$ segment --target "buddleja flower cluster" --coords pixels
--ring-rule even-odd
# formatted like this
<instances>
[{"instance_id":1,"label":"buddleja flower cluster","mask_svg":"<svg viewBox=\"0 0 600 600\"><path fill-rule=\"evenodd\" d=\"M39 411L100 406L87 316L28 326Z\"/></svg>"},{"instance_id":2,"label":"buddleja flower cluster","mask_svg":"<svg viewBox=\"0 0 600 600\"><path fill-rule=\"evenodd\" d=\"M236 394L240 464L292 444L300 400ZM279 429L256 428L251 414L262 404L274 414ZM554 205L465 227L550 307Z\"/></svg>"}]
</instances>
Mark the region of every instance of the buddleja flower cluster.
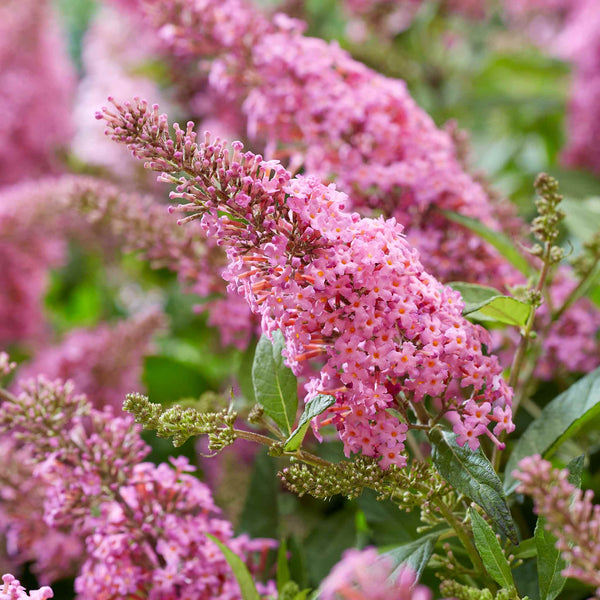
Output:
<instances>
[{"instance_id":1,"label":"buddleja flower cluster","mask_svg":"<svg viewBox=\"0 0 600 600\"><path fill-rule=\"evenodd\" d=\"M0 408L0 432L13 437L29 455L29 462L34 465L33 476L44 491L43 522L48 528L70 532L84 541L86 551L74 587L81 597L119 599L126 597L143 597L152 599L214 597L233 599L241 598L239 589L221 552L205 535L210 533L229 545L234 552L247 558L255 551L263 557L274 544L272 540L250 540L246 537L232 538L232 524L219 518L209 490L193 475L194 470L184 458L171 459L171 465L141 462L149 450L129 416L116 417L111 409L98 410L91 407L84 396L74 394L73 385L39 379L21 383L22 390L16 398L4 393L5 401ZM259 570L265 563L260 561L254 567Z\"/></svg>"},{"instance_id":2,"label":"buddleja flower cluster","mask_svg":"<svg viewBox=\"0 0 600 600\"><path fill-rule=\"evenodd\" d=\"M180 222L200 219L207 236L215 237L226 250L230 263L225 273L231 288L243 292L254 313L261 315L263 332L283 331L287 345L287 363L297 375L306 376L307 402L320 393L335 395L337 402L330 419L337 428L347 453L361 451L364 455L381 457L380 466L404 465L403 443L410 423L409 405L418 413L426 398L434 398L438 421L444 414L452 418L461 444L479 447L478 436L487 435L495 441L499 433L512 428L510 408L511 393L502 378L497 358L485 355L482 346L490 343L485 329L468 323L461 315L463 304L459 294L444 286L424 270L415 251L404 238L401 226L393 219L361 219L358 214L345 212L347 196L311 177L294 177L276 162L266 162L234 143L230 149L221 141L198 143L191 122L184 131L175 125L175 139L170 139L167 117L141 101L107 108L99 117L106 120L113 139L128 144L133 153L154 170L162 171L161 180L178 185L171 197L185 203L174 210L192 213ZM389 408L398 409L400 418L387 412ZM487 427L494 422L494 433Z\"/></svg>"}]
</instances>

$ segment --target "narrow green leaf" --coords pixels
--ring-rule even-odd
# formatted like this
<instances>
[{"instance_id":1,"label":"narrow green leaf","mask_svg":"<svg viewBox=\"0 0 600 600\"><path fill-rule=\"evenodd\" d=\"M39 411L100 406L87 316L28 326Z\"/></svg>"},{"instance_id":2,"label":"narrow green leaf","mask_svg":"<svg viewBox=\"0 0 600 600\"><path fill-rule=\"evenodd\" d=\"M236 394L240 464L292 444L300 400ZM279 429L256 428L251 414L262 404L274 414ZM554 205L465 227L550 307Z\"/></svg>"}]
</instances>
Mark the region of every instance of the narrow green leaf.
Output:
<instances>
[{"instance_id":1,"label":"narrow green leaf","mask_svg":"<svg viewBox=\"0 0 600 600\"><path fill-rule=\"evenodd\" d=\"M290 580L290 572L287 557L287 545L285 540L281 540L278 548L277 565L277 590L280 595L283 589L283 588Z\"/></svg>"},{"instance_id":2,"label":"narrow green leaf","mask_svg":"<svg viewBox=\"0 0 600 600\"><path fill-rule=\"evenodd\" d=\"M519 461L525 457L537 454L548 457L566 440L570 438L587 423L600 414L600 368L597 369L583 377L564 392L551 401L542 411L541 415L529 426L516 443L506 467L504 487L507 493L513 492L518 484L512 473L517 467Z\"/></svg>"},{"instance_id":3,"label":"narrow green leaf","mask_svg":"<svg viewBox=\"0 0 600 600\"><path fill-rule=\"evenodd\" d=\"M388 551L384 552L381 556L390 557L394 561L395 567L393 571L389 574L389 579L394 580L397 578L398 572L403 566L409 566L416 574L418 579L427 565L433 553L435 545L439 536L439 533L432 533L422 537L416 541L401 545Z\"/></svg>"},{"instance_id":4,"label":"narrow green leaf","mask_svg":"<svg viewBox=\"0 0 600 600\"><path fill-rule=\"evenodd\" d=\"M462 282L451 282L450 286L461 293L465 306L463 314L471 319L503 323L520 327L524 326L528 320L531 309L530 305L509 296L502 295L499 291L490 287Z\"/></svg>"},{"instance_id":5,"label":"narrow green leaf","mask_svg":"<svg viewBox=\"0 0 600 600\"><path fill-rule=\"evenodd\" d=\"M566 580L561 574L562 570L566 567L566 561L563 560L560 553L556 548L557 538L550 532L545 530L545 519L541 516L536 523L534 535L537 553L537 563L540 600L553 600L559 595L562 590Z\"/></svg>"},{"instance_id":6,"label":"narrow green leaf","mask_svg":"<svg viewBox=\"0 0 600 600\"><path fill-rule=\"evenodd\" d=\"M517 532L506 500L501 481L489 461L479 450L473 451L466 445L462 448L456 443L456 434L435 428L430 432L429 437L432 447L432 456L433 462L440 475L457 490L467 496L481 507L491 518L499 530L503 532L513 543L517 543Z\"/></svg>"},{"instance_id":7,"label":"narrow green leaf","mask_svg":"<svg viewBox=\"0 0 600 600\"><path fill-rule=\"evenodd\" d=\"M451 211L443 210L441 212L450 220L463 226L472 231L496 248L500 253L504 257L519 270L526 275L530 275L531 267L527 261L507 236L499 232L490 229L477 220Z\"/></svg>"},{"instance_id":8,"label":"narrow green leaf","mask_svg":"<svg viewBox=\"0 0 600 600\"><path fill-rule=\"evenodd\" d=\"M335 403L336 400L334 396L319 394L312 399L306 406L305 410L301 416L297 427L291 434L287 440L284 447L284 451L295 451L300 447L313 418L319 415Z\"/></svg>"},{"instance_id":9,"label":"narrow green leaf","mask_svg":"<svg viewBox=\"0 0 600 600\"><path fill-rule=\"evenodd\" d=\"M510 567L497 538L493 531L487 523L472 507L469 511L476 547L487 570L491 577L500 585L504 588L510 589L515 587Z\"/></svg>"},{"instance_id":10,"label":"narrow green leaf","mask_svg":"<svg viewBox=\"0 0 600 600\"><path fill-rule=\"evenodd\" d=\"M261 600L251 575L243 561L230 549L214 536L210 534L206 534L208 538L212 540L219 548L224 555L227 562L231 568L240 588L242 600Z\"/></svg>"},{"instance_id":11,"label":"narrow green leaf","mask_svg":"<svg viewBox=\"0 0 600 600\"><path fill-rule=\"evenodd\" d=\"M252 370L252 377L256 401L262 405L266 414L270 416L286 435L290 436L295 419L298 404L297 395L297 381L291 370L284 363L282 352L285 347L285 341L283 335L280 331L274 331L272 343L264 334L260 339L257 345Z\"/></svg>"},{"instance_id":12,"label":"narrow green leaf","mask_svg":"<svg viewBox=\"0 0 600 600\"><path fill-rule=\"evenodd\" d=\"M521 541L518 546L517 546L510 551L517 559L525 559L534 557L537 553L536 542L534 537Z\"/></svg>"}]
</instances>

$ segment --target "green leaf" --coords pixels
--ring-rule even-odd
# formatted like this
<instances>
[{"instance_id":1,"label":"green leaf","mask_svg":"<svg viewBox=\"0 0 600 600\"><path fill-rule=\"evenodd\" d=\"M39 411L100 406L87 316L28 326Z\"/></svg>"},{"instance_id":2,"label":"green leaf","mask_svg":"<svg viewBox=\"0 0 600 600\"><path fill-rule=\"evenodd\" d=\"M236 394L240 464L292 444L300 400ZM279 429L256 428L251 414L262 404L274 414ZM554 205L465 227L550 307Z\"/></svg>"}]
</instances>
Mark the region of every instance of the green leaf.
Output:
<instances>
[{"instance_id":1,"label":"green leaf","mask_svg":"<svg viewBox=\"0 0 600 600\"><path fill-rule=\"evenodd\" d=\"M456 443L456 434L435 428L430 432L429 437L432 444L432 456L433 462L440 475L457 490L467 496L481 507L491 518L495 524L513 543L517 543L517 534L501 483L490 462L479 450L473 451L466 445L462 448Z\"/></svg>"},{"instance_id":2,"label":"green leaf","mask_svg":"<svg viewBox=\"0 0 600 600\"><path fill-rule=\"evenodd\" d=\"M576 487L580 487L582 478L583 471L585 460L585 455L582 455L575 458L568 463L567 468L569 472L568 481L570 483Z\"/></svg>"},{"instance_id":3,"label":"green leaf","mask_svg":"<svg viewBox=\"0 0 600 600\"><path fill-rule=\"evenodd\" d=\"M281 540L279 545L277 559L277 589L279 594L281 594L283 588L290 579L290 572L287 557L287 545L285 540Z\"/></svg>"},{"instance_id":4,"label":"green leaf","mask_svg":"<svg viewBox=\"0 0 600 600\"><path fill-rule=\"evenodd\" d=\"M340 559L344 551L348 548L354 546L356 537L355 524L355 509L350 505L328 517L321 519L302 544L305 551L309 573L309 585L315 587L327 576L333 567Z\"/></svg>"},{"instance_id":5,"label":"green leaf","mask_svg":"<svg viewBox=\"0 0 600 600\"><path fill-rule=\"evenodd\" d=\"M504 588L510 589L515 587L510 567L497 538L490 526L487 523L472 507L469 511L476 547L487 570L493 579Z\"/></svg>"},{"instance_id":6,"label":"green leaf","mask_svg":"<svg viewBox=\"0 0 600 600\"><path fill-rule=\"evenodd\" d=\"M416 575L418 580L427 565L433 553L435 545L439 536L439 533L430 533L413 542L407 543L385 552L381 556L389 557L393 559L395 566L394 570L390 574L388 578L392 580L396 580L399 570L404 566L409 566Z\"/></svg>"},{"instance_id":7,"label":"green leaf","mask_svg":"<svg viewBox=\"0 0 600 600\"><path fill-rule=\"evenodd\" d=\"M534 557L537 553L536 544L535 538L533 537L526 540L521 541L511 552L517 559L525 559Z\"/></svg>"},{"instance_id":8,"label":"green leaf","mask_svg":"<svg viewBox=\"0 0 600 600\"><path fill-rule=\"evenodd\" d=\"M231 568L240 588L242 600L261 600L251 575L243 561L230 549L214 536L210 534L206 534L208 538L212 540L217 545L224 555L227 562Z\"/></svg>"},{"instance_id":9,"label":"green leaf","mask_svg":"<svg viewBox=\"0 0 600 600\"><path fill-rule=\"evenodd\" d=\"M372 541L376 546L388 546L392 548L399 544L412 542L420 538L418 529L422 524L419 517L420 511L416 510L408 513L399 511L397 504L389 500L378 500L378 494L372 490L366 489L356 501L363 512L369 528Z\"/></svg>"},{"instance_id":10,"label":"green leaf","mask_svg":"<svg viewBox=\"0 0 600 600\"><path fill-rule=\"evenodd\" d=\"M301 416L297 427L291 434L287 440L284 447L284 451L294 451L299 448L303 440L310 425L311 420L315 417L319 415L335 403L336 400L334 396L319 394L312 399L306 406L305 410Z\"/></svg>"},{"instance_id":11,"label":"green leaf","mask_svg":"<svg viewBox=\"0 0 600 600\"><path fill-rule=\"evenodd\" d=\"M240 532L248 533L252 537L264 537L277 538L279 525L278 496L279 484L276 476L277 470L276 462L267 453L265 448L258 453L256 458L238 528ZM269 506L269 510L264 509Z\"/></svg>"},{"instance_id":12,"label":"green leaf","mask_svg":"<svg viewBox=\"0 0 600 600\"><path fill-rule=\"evenodd\" d=\"M510 238L499 232L490 229L477 220L451 211L443 210L441 212L450 220L463 226L472 231L496 248L509 262L525 275L531 274L531 267L528 262L514 245Z\"/></svg>"},{"instance_id":13,"label":"green leaf","mask_svg":"<svg viewBox=\"0 0 600 600\"><path fill-rule=\"evenodd\" d=\"M499 291L490 287L462 282L454 282L449 284L455 290L460 292L465 304L463 315L467 315L473 320L498 322L521 327L525 325L529 317L531 309L530 305L509 296L502 295Z\"/></svg>"},{"instance_id":14,"label":"green leaf","mask_svg":"<svg viewBox=\"0 0 600 600\"><path fill-rule=\"evenodd\" d=\"M297 395L297 381L291 370L284 363L282 352L285 347L285 341L283 335L280 331L274 331L272 343L264 334L260 339L257 345L252 370L252 377L256 401L262 405L266 414L270 416L286 435L290 436L295 419L298 404Z\"/></svg>"},{"instance_id":15,"label":"green leaf","mask_svg":"<svg viewBox=\"0 0 600 600\"><path fill-rule=\"evenodd\" d=\"M252 379L252 367L254 360L256 347L256 343L254 340L242 354L241 361L237 376L237 380L242 393L250 405L256 404L256 400L254 391L254 387Z\"/></svg>"},{"instance_id":16,"label":"green leaf","mask_svg":"<svg viewBox=\"0 0 600 600\"><path fill-rule=\"evenodd\" d=\"M507 493L513 492L518 484L511 472L517 468L519 461L525 457L537 454L548 457L566 440L570 438L600 413L600 368L597 369L583 377L553 400L543 409L541 414L527 429L517 441L506 467L504 487Z\"/></svg>"},{"instance_id":17,"label":"green leaf","mask_svg":"<svg viewBox=\"0 0 600 600\"><path fill-rule=\"evenodd\" d=\"M546 521L543 517L539 517L536 526L534 535L537 553L537 564L540 595L540 600L554 600L561 592L566 580L561 574L567 563L562 558L560 553L556 548L557 538L550 532L545 530L545 525Z\"/></svg>"}]
</instances>

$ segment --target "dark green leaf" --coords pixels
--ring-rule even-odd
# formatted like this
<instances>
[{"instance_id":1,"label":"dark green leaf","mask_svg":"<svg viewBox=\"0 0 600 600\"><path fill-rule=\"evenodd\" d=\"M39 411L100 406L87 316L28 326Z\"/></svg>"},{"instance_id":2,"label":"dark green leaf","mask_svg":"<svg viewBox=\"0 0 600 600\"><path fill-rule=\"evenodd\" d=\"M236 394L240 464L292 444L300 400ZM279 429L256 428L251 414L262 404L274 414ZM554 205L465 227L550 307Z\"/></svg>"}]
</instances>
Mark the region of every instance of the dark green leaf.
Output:
<instances>
[{"instance_id":1,"label":"dark green leaf","mask_svg":"<svg viewBox=\"0 0 600 600\"><path fill-rule=\"evenodd\" d=\"M395 566L394 570L389 574L389 579L395 580L402 566L409 566L416 574L418 579L427 565L433 553L439 533L430 533L413 542L407 543L385 552L381 555L393 559Z\"/></svg>"},{"instance_id":2,"label":"dark green leaf","mask_svg":"<svg viewBox=\"0 0 600 600\"><path fill-rule=\"evenodd\" d=\"M373 542L378 546L388 546L393 547L399 544L411 542L419 538L418 527L423 524L420 521L418 511L407 513L399 510L398 505L389 500L377 500L377 495L374 491L366 489L356 501L363 512L368 525Z\"/></svg>"},{"instance_id":3,"label":"dark green leaf","mask_svg":"<svg viewBox=\"0 0 600 600\"><path fill-rule=\"evenodd\" d=\"M503 323L520 327L524 326L528 319L531 309L530 305L509 296L503 295L494 288L461 282L454 282L449 285L461 293L465 305L463 315L468 315L470 319Z\"/></svg>"},{"instance_id":4,"label":"dark green leaf","mask_svg":"<svg viewBox=\"0 0 600 600\"><path fill-rule=\"evenodd\" d=\"M576 487L580 487L583 471L585 460L585 455L582 455L575 458L568 463L567 468L569 472L568 482Z\"/></svg>"},{"instance_id":5,"label":"dark green leaf","mask_svg":"<svg viewBox=\"0 0 600 600\"><path fill-rule=\"evenodd\" d=\"M308 586L308 575L304 550L303 546L293 534L288 540L289 549L291 554L289 561L290 576L293 581L297 582L300 587L304 588Z\"/></svg>"},{"instance_id":6,"label":"dark green leaf","mask_svg":"<svg viewBox=\"0 0 600 600\"><path fill-rule=\"evenodd\" d=\"M355 525L355 511L349 507L335 513L330 517L322 520L309 535L303 545L306 555L309 572L309 585L316 587L340 559L343 552L348 548L353 546L356 538Z\"/></svg>"},{"instance_id":7,"label":"dark green leaf","mask_svg":"<svg viewBox=\"0 0 600 600\"><path fill-rule=\"evenodd\" d=\"M244 352L242 356L240 365L237 376L237 380L242 394L251 405L256 403L253 381L252 380L252 367L254 360L256 347L256 343L252 342Z\"/></svg>"},{"instance_id":8,"label":"dark green leaf","mask_svg":"<svg viewBox=\"0 0 600 600\"><path fill-rule=\"evenodd\" d=\"M278 550L277 563L277 589L280 595L283 588L290 580L290 572L287 557L287 545L285 540L281 540Z\"/></svg>"},{"instance_id":9,"label":"dark green leaf","mask_svg":"<svg viewBox=\"0 0 600 600\"><path fill-rule=\"evenodd\" d=\"M252 537L265 537L278 538L279 515L277 508L278 504L277 500L279 485L276 475L277 471L276 461L263 449L258 454L254 463L254 467L247 493L246 499L238 527L239 531L247 533ZM269 507L268 511L264 507Z\"/></svg>"},{"instance_id":10,"label":"dark green leaf","mask_svg":"<svg viewBox=\"0 0 600 600\"><path fill-rule=\"evenodd\" d=\"M254 583L251 575L243 561L233 552L219 540L214 536L210 534L206 534L208 538L212 540L217 545L224 555L227 562L232 570L240 588L242 600L260 600L259 594Z\"/></svg>"},{"instance_id":11,"label":"dark green leaf","mask_svg":"<svg viewBox=\"0 0 600 600\"><path fill-rule=\"evenodd\" d=\"M441 476L456 489L478 504L491 518L495 524L513 543L517 543L517 534L500 480L488 459L479 451L473 451L466 445L461 448L456 442L456 434L435 428L430 433L429 437L432 444L432 456L433 462Z\"/></svg>"},{"instance_id":12,"label":"dark green leaf","mask_svg":"<svg viewBox=\"0 0 600 600\"><path fill-rule=\"evenodd\" d=\"M541 414L527 429L516 443L507 465L504 487L507 493L511 493L517 487L518 483L512 475L512 471L516 469L519 461L525 457L537 454L548 457L566 440L570 438L587 423L600 414L600 367L582 378L573 385L550 402L543 410Z\"/></svg>"},{"instance_id":13,"label":"dark green leaf","mask_svg":"<svg viewBox=\"0 0 600 600\"><path fill-rule=\"evenodd\" d=\"M257 345L252 370L252 377L256 401L263 406L266 414L270 416L287 436L291 434L297 410L297 381L291 370L284 363L282 352L285 347L285 341L283 335L280 331L274 331L272 343L264 334L260 339Z\"/></svg>"},{"instance_id":14,"label":"dark green leaf","mask_svg":"<svg viewBox=\"0 0 600 600\"><path fill-rule=\"evenodd\" d=\"M284 448L285 451L295 451L300 447L313 418L319 415L335 403L336 400L334 396L319 394L312 399L307 405L303 413L300 418L298 425L286 441Z\"/></svg>"},{"instance_id":15,"label":"dark green leaf","mask_svg":"<svg viewBox=\"0 0 600 600\"><path fill-rule=\"evenodd\" d=\"M495 581L504 588L510 589L515 587L510 567L497 538L493 531L484 519L472 508L469 510L476 547L488 572Z\"/></svg>"},{"instance_id":16,"label":"dark green leaf","mask_svg":"<svg viewBox=\"0 0 600 600\"><path fill-rule=\"evenodd\" d=\"M519 270L526 275L530 274L531 268L528 262L514 245L510 238L499 232L490 229L477 220L451 211L443 210L441 212L450 220L464 226L478 235L497 249L500 253L504 257Z\"/></svg>"}]
</instances>

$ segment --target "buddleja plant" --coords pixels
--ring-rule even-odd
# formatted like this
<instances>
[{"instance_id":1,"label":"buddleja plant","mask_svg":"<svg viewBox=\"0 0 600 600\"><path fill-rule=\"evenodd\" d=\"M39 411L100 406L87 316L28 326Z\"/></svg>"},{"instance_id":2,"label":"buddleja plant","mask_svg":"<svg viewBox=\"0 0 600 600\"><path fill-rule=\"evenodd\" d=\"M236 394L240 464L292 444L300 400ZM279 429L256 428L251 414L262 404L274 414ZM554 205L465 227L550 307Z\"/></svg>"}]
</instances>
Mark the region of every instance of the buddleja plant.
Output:
<instances>
[{"instance_id":1,"label":"buddleja plant","mask_svg":"<svg viewBox=\"0 0 600 600\"><path fill-rule=\"evenodd\" d=\"M229 263L223 274L231 290L241 293L261 322L263 334L256 348L252 370L253 409L243 413L231 405L207 411L206 405L163 407L140 395L130 395L124 405L139 423L180 445L191 436L208 435L210 451L216 453L240 438L267 446L270 456L290 458L278 475L288 489L301 496L358 498L367 488L405 510L420 513L420 539L364 561L386 571L379 588L368 591L359 574L333 576L321 588L321 598L387 598L384 579L402 563L412 569L401 597L426 593L410 588L428 565L436 572L442 596L458 598L521 598L527 593L514 579L515 569L536 556L540 598L554 600L569 576L599 587L598 519L590 497L576 492L583 461L574 461L568 474L552 470L546 461L521 458L537 452L546 455L594 413L592 390L598 376L595 371L548 405L505 458L505 437L514 430L513 415L528 394L537 348L531 348L536 314L563 253L557 242L562 214L556 181L542 174L536 182L538 215L531 229L538 242L516 261L530 279L514 298L490 288L458 283L446 287L425 271L395 220L370 219L345 211L347 196L313 177L294 177L279 164L208 136L200 143L190 122L184 130L175 123L172 135L165 115L137 100L102 110L112 139L126 144L146 166L161 173L159 180L174 186L172 211L185 214L179 224L199 220L201 228L225 249ZM489 354L490 336L480 321L517 327L520 335L507 382L496 357ZM534 536L525 540L514 523L508 500L521 480L520 491L534 496L539 517ZM580 260L580 282L560 306L553 308L551 320L559 318L582 292L598 262L598 245L591 242ZM327 461L305 440L310 427L318 440L335 436L342 442L346 460ZM290 579L284 553L280 552L279 598L307 597ZM258 597L241 563L228 554L246 598ZM305 405L299 417L298 389L302 390ZM237 425L241 416L260 429ZM583 524L594 513L589 532Z\"/></svg>"}]
</instances>

